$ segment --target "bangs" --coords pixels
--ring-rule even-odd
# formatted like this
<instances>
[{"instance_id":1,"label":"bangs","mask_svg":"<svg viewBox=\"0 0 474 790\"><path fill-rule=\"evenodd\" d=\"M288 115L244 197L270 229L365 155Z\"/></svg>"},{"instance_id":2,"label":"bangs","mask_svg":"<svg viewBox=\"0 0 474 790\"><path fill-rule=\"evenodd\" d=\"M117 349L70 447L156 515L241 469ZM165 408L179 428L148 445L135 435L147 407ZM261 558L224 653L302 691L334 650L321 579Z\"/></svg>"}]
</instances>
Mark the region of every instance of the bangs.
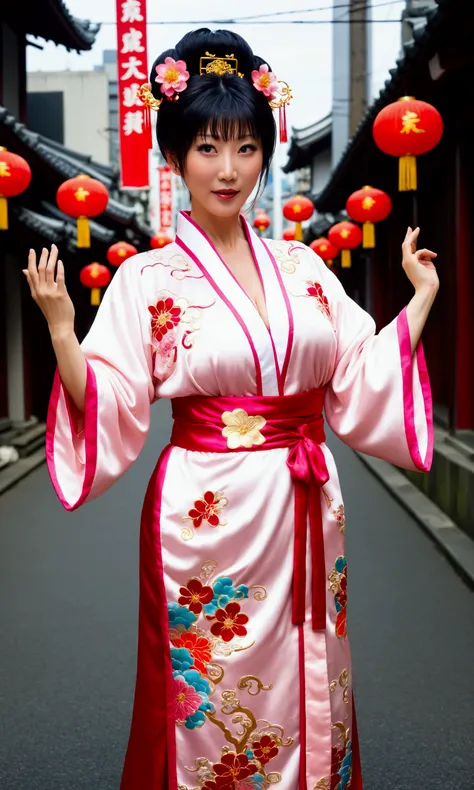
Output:
<instances>
[{"instance_id":1,"label":"bangs","mask_svg":"<svg viewBox=\"0 0 474 790\"><path fill-rule=\"evenodd\" d=\"M234 97L224 96L225 100L221 102L221 107L214 105L211 115L207 112L200 118L196 118L195 128L196 132L193 139L197 137L205 137L209 136L215 139L219 139L225 142L242 139L249 136L261 143L262 138L255 116L247 103L228 100Z\"/></svg>"}]
</instances>

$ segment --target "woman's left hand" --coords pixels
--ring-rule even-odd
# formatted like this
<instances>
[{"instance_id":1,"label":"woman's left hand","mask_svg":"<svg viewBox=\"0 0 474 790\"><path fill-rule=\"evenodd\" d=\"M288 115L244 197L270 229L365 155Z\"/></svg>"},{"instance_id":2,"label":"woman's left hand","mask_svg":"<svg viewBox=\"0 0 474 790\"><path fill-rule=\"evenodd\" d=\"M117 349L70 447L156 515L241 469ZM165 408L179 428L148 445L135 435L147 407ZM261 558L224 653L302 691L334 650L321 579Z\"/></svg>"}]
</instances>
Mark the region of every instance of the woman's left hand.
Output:
<instances>
[{"instance_id":1,"label":"woman's left hand","mask_svg":"<svg viewBox=\"0 0 474 790\"><path fill-rule=\"evenodd\" d=\"M402 266L408 278L417 292L425 288L437 291L439 287L439 281L436 269L432 261L438 254L427 249L416 250L416 243L420 230L419 226L413 230L409 226L406 235L402 245Z\"/></svg>"}]
</instances>

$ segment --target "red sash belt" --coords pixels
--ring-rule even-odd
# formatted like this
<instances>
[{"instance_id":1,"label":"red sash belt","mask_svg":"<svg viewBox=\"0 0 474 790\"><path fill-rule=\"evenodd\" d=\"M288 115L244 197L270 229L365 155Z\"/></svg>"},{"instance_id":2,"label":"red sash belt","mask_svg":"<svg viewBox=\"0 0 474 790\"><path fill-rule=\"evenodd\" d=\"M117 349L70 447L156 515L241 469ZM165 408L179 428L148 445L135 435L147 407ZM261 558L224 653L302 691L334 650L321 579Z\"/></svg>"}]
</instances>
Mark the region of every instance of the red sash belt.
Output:
<instances>
[{"instance_id":1,"label":"red sash belt","mask_svg":"<svg viewBox=\"0 0 474 790\"><path fill-rule=\"evenodd\" d=\"M289 447L287 465L295 484L295 513L292 623L301 625L305 620L307 517L309 512L312 566L312 626L314 630L326 629L326 576L320 488L330 479L321 445L325 440L323 414L324 388L295 395L250 397L220 397L192 396L172 399L172 409L174 421L171 438L171 444L193 451L212 452L250 452ZM262 444L230 449L222 432L225 427L222 414L242 408L250 417L261 416L266 421L260 432L265 440Z\"/></svg>"}]
</instances>

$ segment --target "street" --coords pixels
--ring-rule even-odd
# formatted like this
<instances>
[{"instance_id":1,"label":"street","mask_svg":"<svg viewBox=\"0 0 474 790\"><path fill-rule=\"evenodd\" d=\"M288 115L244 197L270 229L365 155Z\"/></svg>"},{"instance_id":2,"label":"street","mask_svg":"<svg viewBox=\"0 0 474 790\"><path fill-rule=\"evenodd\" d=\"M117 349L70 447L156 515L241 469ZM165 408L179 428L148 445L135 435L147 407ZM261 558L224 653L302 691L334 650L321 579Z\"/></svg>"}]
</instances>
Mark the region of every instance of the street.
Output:
<instances>
[{"instance_id":1,"label":"street","mask_svg":"<svg viewBox=\"0 0 474 790\"><path fill-rule=\"evenodd\" d=\"M1 790L118 790L131 717L136 662L139 515L148 479L170 431L169 404L160 402L154 407L154 423L141 457L130 471L103 497L69 515L58 503L44 465L0 498L0 621L1 637L0 686L1 707L0 778ZM472 662L474 654L473 594L419 527L393 499L352 452L331 436L329 441L338 465L346 504L349 581L349 631L354 662L354 676L365 790L443 790L473 787L472 740L474 729Z\"/></svg>"}]
</instances>

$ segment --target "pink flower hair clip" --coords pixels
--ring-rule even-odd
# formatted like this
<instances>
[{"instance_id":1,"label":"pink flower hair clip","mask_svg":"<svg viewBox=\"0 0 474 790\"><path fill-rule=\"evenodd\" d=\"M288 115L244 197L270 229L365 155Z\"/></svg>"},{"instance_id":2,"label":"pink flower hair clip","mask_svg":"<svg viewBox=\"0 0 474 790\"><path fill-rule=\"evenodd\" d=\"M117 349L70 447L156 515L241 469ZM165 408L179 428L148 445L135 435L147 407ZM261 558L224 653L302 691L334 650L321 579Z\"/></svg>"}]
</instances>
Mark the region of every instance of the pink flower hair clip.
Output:
<instances>
[{"instance_id":1,"label":"pink flower hair clip","mask_svg":"<svg viewBox=\"0 0 474 790\"><path fill-rule=\"evenodd\" d=\"M161 83L160 91L166 96L168 100L179 100L179 93L183 92L186 88L190 75L187 69L186 63L182 60L175 61L172 57L167 57L164 63L157 65L156 69L157 75L154 82Z\"/></svg>"},{"instance_id":2,"label":"pink flower hair clip","mask_svg":"<svg viewBox=\"0 0 474 790\"><path fill-rule=\"evenodd\" d=\"M279 81L274 73L270 71L268 64L262 64L259 69L251 71L251 76L254 87L263 94L267 98L272 109L279 109L279 122L280 142L288 142L286 111L286 106L293 97L290 87L286 82Z\"/></svg>"}]
</instances>

